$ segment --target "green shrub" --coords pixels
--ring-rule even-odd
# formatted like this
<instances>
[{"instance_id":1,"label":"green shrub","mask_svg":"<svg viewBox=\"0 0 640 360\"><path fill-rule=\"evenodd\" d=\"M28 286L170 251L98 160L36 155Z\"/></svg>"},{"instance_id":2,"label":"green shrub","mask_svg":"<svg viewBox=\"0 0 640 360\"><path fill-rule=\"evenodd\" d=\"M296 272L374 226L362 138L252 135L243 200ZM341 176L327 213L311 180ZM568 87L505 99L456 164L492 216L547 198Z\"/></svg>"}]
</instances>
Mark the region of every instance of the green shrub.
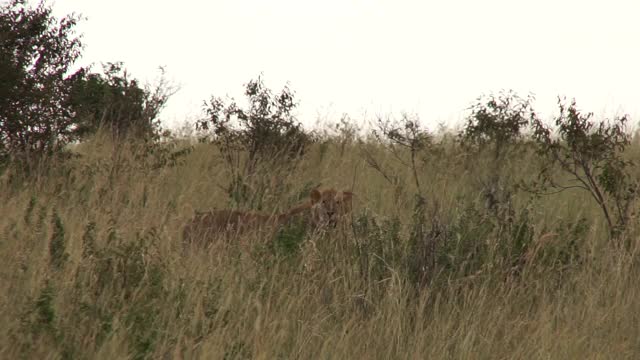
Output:
<instances>
[{"instance_id":1,"label":"green shrub","mask_svg":"<svg viewBox=\"0 0 640 360\"><path fill-rule=\"evenodd\" d=\"M218 145L225 163L230 174L227 192L235 203L257 202L253 207L260 207L262 194L266 184L262 180L265 167L282 171L290 171L295 164L294 160L299 158L313 141L313 137L304 131L301 125L292 114L297 105L294 99L294 94L287 86L277 95L265 86L261 77L245 84L245 92L248 102L247 108L243 108L233 100L227 104L220 98L213 97L205 105L206 117L197 123L197 129L207 134L201 140L210 140Z\"/></svg>"},{"instance_id":2,"label":"green shrub","mask_svg":"<svg viewBox=\"0 0 640 360\"><path fill-rule=\"evenodd\" d=\"M542 159L539 175L539 182L534 183L534 191L543 195L549 189L554 193L571 189L578 189L587 192L600 208L608 226L611 238L616 240L626 230L632 209L638 194L639 183L630 173L630 168L635 164L623 158L623 153L630 142L631 135L626 132L626 124L628 120L627 116L618 117L611 121L601 121L597 123L592 121L593 113L582 114L578 109L575 100L568 105L559 97L560 114L555 121L556 128L555 132L536 117L532 121L534 132L533 136L537 146L538 152ZM553 171L555 167L561 171ZM565 178L560 177L561 173Z\"/></svg>"}]
</instances>

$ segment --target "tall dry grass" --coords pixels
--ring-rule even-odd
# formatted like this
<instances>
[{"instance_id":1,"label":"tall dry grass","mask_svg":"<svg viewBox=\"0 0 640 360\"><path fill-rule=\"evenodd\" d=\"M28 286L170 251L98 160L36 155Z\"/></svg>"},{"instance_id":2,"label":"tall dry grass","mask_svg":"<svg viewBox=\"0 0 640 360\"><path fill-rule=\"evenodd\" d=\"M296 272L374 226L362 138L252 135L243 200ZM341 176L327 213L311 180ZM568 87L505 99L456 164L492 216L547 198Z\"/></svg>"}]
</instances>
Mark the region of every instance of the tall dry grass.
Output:
<instances>
[{"instance_id":1,"label":"tall dry grass","mask_svg":"<svg viewBox=\"0 0 640 360\"><path fill-rule=\"evenodd\" d=\"M173 166L157 166L158 159L138 147L114 144L102 136L74 148L78 156L31 180L17 181L5 175L0 196L0 291L0 358L59 358L114 359L118 358L215 359L333 358L340 359L439 358L487 359L542 358L636 358L640 357L640 292L636 229L631 229L624 248L609 243L601 215L587 195L576 191L538 198L518 190L496 210L486 206L487 181L492 177L489 156L466 154L450 141L420 161L419 174L427 198L424 223L417 219L412 172L378 142L359 143L336 137L314 145L295 166L266 169L249 182L262 185L258 200L238 205L225 193L229 172L214 146L200 144ZM250 246L222 242L182 252L181 229L194 211L246 205L270 212L296 204L317 184L351 190L356 194L352 222L325 235L307 232L302 218L275 239L249 239ZM500 179L505 184L515 184L535 176L535 156L526 150L509 156ZM363 161L365 151L376 159L391 181ZM628 156L637 157L640 146L633 144ZM418 239L416 229L426 230Z\"/></svg>"}]
</instances>

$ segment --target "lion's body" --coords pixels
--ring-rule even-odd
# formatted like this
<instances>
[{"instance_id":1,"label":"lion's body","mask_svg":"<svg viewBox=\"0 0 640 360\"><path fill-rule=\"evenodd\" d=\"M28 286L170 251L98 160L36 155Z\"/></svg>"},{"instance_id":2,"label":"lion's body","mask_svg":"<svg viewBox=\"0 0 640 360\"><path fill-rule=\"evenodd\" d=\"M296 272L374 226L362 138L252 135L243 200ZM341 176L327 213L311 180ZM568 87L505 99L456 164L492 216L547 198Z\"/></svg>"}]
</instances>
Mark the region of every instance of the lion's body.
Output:
<instances>
[{"instance_id":1,"label":"lion's body","mask_svg":"<svg viewBox=\"0 0 640 360\"><path fill-rule=\"evenodd\" d=\"M312 225L318 227L327 225L334 226L338 218L351 210L351 192L337 192L333 188L321 192L315 189L311 193L310 200L294 207L283 213L271 214L224 209L205 212L197 212L185 227L183 231L183 240L187 243L207 243L217 236L225 236L241 234L246 234L250 232L265 234L270 238L283 225L287 223L292 217L298 214L309 211Z\"/></svg>"},{"instance_id":2,"label":"lion's body","mask_svg":"<svg viewBox=\"0 0 640 360\"><path fill-rule=\"evenodd\" d=\"M285 219L282 215L274 215L272 216L260 213L246 212L235 210L216 210L207 212L198 212L184 230L185 236L191 237L196 234L206 236L209 234L228 232L244 232L251 229L258 229L266 227L273 227L282 224Z\"/></svg>"}]
</instances>

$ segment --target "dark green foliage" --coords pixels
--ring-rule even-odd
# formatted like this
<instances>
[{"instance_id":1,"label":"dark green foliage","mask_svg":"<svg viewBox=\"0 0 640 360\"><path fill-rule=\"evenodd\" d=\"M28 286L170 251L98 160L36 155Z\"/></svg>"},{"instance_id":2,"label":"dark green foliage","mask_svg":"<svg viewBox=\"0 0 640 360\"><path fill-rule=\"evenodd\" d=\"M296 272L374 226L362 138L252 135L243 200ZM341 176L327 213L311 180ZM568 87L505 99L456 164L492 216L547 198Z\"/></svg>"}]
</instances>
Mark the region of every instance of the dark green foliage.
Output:
<instances>
[{"instance_id":1,"label":"dark green foliage","mask_svg":"<svg viewBox=\"0 0 640 360\"><path fill-rule=\"evenodd\" d=\"M145 270L144 255L147 247L141 244L129 243L124 243L113 249L107 249L103 250L100 257L96 259L98 271L97 272L98 279L97 283L99 287L111 290L121 294L125 299L129 299L143 279L145 274Z\"/></svg>"},{"instance_id":2,"label":"dark green foliage","mask_svg":"<svg viewBox=\"0 0 640 360\"><path fill-rule=\"evenodd\" d=\"M458 217L450 219L444 224L439 214L427 214L424 203L418 200L415 205L413 217L411 223L407 224L409 232L406 236L402 236L402 223L397 219L379 222L367 216L359 216L354 223L359 267L368 284L375 284L391 276L390 271L398 273L418 290L430 285L434 289L453 280L481 275L506 274L519 269L522 259L533 241L533 227L530 223L528 212L524 211L507 221L490 216L472 205L467 206Z\"/></svg>"},{"instance_id":3,"label":"dark green foliage","mask_svg":"<svg viewBox=\"0 0 640 360\"><path fill-rule=\"evenodd\" d=\"M526 207L516 216L512 220L506 236L510 236L511 243L507 251L504 255L510 266L515 267L519 266L520 262L532 245L534 241L534 229L532 223L531 225L530 213Z\"/></svg>"},{"instance_id":4,"label":"dark green foliage","mask_svg":"<svg viewBox=\"0 0 640 360\"><path fill-rule=\"evenodd\" d=\"M290 256L296 253L299 249L306 236L308 227L306 223L303 219L298 218L293 220L279 230L273 242L273 245L276 252L285 256Z\"/></svg>"},{"instance_id":5,"label":"dark green foliage","mask_svg":"<svg viewBox=\"0 0 640 360\"><path fill-rule=\"evenodd\" d=\"M433 270L432 262L433 258L434 240L430 235L427 228L426 211L426 200L421 196L416 194L410 234L408 244L408 275L410 280L414 283L425 284L430 270Z\"/></svg>"},{"instance_id":6,"label":"dark green foliage","mask_svg":"<svg viewBox=\"0 0 640 360\"><path fill-rule=\"evenodd\" d=\"M0 8L0 164L11 158L21 161L23 166L33 166L33 161L60 151L74 136L74 115L70 106L70 97L72 88L76 81L84 75L85 70L81 68L72 74L68 74L71 67L80 55L81 43L73 32L79 18L70 15L59 20L53 17L51 7L42 2L34 8L23 0L12 0Z\"/></svg>"},{"instance_id":7,"label":"dark green foliage","mask_svg":"<svg viewBox=\"0 0 640 360\"><path fill-rule=\"evenodd\" d=\"M510 215L512 198L518 188L512 179L513 174L505 170L510 160L519 156L517 145L525 138L523 132L529 123L536 115L532 105L534 99L529 95L525 100L512 91L502 91L496 95L492 94L478 98L476 103L470 108L471 112L463 129L458 135L458 140L462 148L468 152L465 164L473 173L485 203L485 209L503 225ZM488 163L479 166L478 161L486 153L489 157Z\"/></svg>"},{"instance_id":8,"label":"dark green foliage","mask_svg":"<svg viewBox=\"0 0 640 360\"><path fill-rule=\"evenodd\" d=\"M26 225L31 225L33 211L37 203L35 196L32 196L30 200L26 209L25 210L24 221Z\"/></svg>"},{"instance_id":9,"label":"dark green foliage","mask_svg":"<svg viewBox=\"0 0 640 360\"><path fill-rule=\"evenodd\" d=\"M57 326L58 317L56 311L54 301L56 297L56 290L51 281L46 280L36 299L32 299L28 301L21 317L21 326L19 334L15 339L16 343L20 346L22 352L25 356L33 350L36 343L50 343L55 346L59 344L61 338Z\"/></svg>"},{"instance_id":10,"label":"dark green foliage","mask_svg":"<svg viewBox=\"0 0 640 360\"><path fill-rule=\"evenodd\" d=\"M581 247L590 228L589 222L584 217L577 220L557 224L552 231L547 232L541 235L535 242L530 244L525 259L531 269L538 271L543 271L548 268L561 276L568 270L585 261L584 251Z\"/></svg>"},{"instance_id":11,"label":"dark green foliage","mask_svg":"<svg viewBox=\"0 0 640 360\"><path fill-rule=\"evenodd\" d=\"M303 130L300 123L296 120L292 113L297 105L295 101L293 92L286 86L279 94L275 94L265 86L261 76L257 80L252 80L244 86L249 106L244 110L234 101L226 105L222 99L214 97L206 105L205 110L208 117L198 122L198 129L206 131L211 130L214 140L230 150L240 148L247 151L249 159L248 166L254 166L255 161L277 155L286 158L293 158L302 154L311 139Z\"/></svg>"},{"instance_id":12,"label":"dark green foliage","mask_svg":"<svg viewBox=\"0 0 640 360\"><path fill-rule=\"evenodd\" d=\"M160 334L158 325L160 320L158 316L160 310L157 305L158 301L162 293L156 293L156 289L161 283L163 275L158 268L151 268L149 283L145 290L145 294L148 298L138 300L129 308L125 317L125 321L129 327L131 347L131 353L134 359L146 359L153 351Z\"/></svg>"},{"instance_id":13,"label":"dark green foliage","mask_svg":"<svg viewBox=\"0 0 640 360\"><path fill-rule=\"evenodd\" d=\"M83 258L89 258L93 256L96 252L96 223L92 221L87 224L82 239L82 254Z\"/></svg>"},{"instance_id":14,"label":"dark green foliage","mask_svg":"<svg viewBox=\"0 0 640 360\"><path fill-rule=\"evenodd\" d=\"M473 206L469 204L453 222L450 229L447 238L436 247L436 252L437 275L447 278L452 277L465 277L478 273L488 260L488 243L496 240L491 238L495 228L493 223L480 211Z\"/></svg>"},{"instance_id":15,"label":"dark green foliage","mask_svg":"<svg viewBox=\"0 0 640 360\"><path fill-rule=\"evenodd\" d=\"M53 305L54 295L55 297L53 286L47 281L38 298L35 302L34 307L35 307L36 319L33 325L48 331L55 331L54 324L56 317Z\"/></svg>"},{"instance_id":16,"label":"dark green foliage","mask_svg":"<svg viewBox=\"0 0 640 360\"><path fill-rule=\"evenodd\" d=\"M482 149L492 145L496 160L504 153L505 147L519 140L522 136L522 131L536 115L532 107L533 97L522 98L512 91L503 92L497 95L493 94L478 98L477 103L470 108L471 113L463 130L458 136L464 146Z\"/></svg>"},{"instance_id":17,"label":"dark green foliage","mask_svg":"<svg viewBox=\"0 0 640 360\"><path fill-rule=\"evenodd\" d=\"M33 225L33 232L35 236L35 240L40 241L45 241L50 240L45 238L46 234L46 221L48 209L45 205L41 205L39 209L37 217L35 222Z\"/></svg>"},{"instance_id":18,"label":"dark green foliage","mask_svg":"<svg viewBox=\"0 0 640 360\"><path fill-rule=\"evenodd\" d=\"M61 269L64 265L69 255L66 253L66 249L65 232L63 224L58 214L54 211L52 218L52 232L49 245L50 264L56 269Z\"/></svg>"},{"instance_id":19,"label":"dark green foliage","mask_svg":"<svg viewBox=\"0 0 640 360\"><path fill-rule=\"evenodd\" d=\"M397 272L411 284L419 288L427 286L436 267L434 255L437 246L441 241L442 230L436 221L426 221L426 209L424 200L418 196L411 223L406 224L409 228L408 236L402 233L403 223L397 218L379 221L365 215L357 217L354 222L354 231L357 241L356 250L358 263L363 276L367 279L367 283L371 285L378 283L392 276L392 272Z\"/></svg>"},{"instance_id":20,"label":"dark green foliage","mask_svg":"<svg viewBox=\"0 0 640 360\"><path fill-rule=\"evenodd\" d=\"M301 125L292 114L297 105L292 92L287 86L277 95L265 86L261 77L256 80L252 80L245 85L245 92L248 102L247 108L243 108L233 100L227 104L220 98L213 97L205 106L206 117L196 124L197 129L207 133L206 139L210 139L218 145L230 173L230 183L227 189L230 196L236 202L241 203L251 200L260 202L260 189L265 185L251 183L257 177L252 177L266 164L280 164L290 168L294 165L293 161L299 158L313 140L312 136L304 131ZM251 199L245 189L250 183L254 190Z\"/></svg>"},{"instance_id":21,"label":"dark green foliage","mask_svg":"<svg viewBox=\"0 0 640 360\"><path fill-rule=\"evenodd\" d=\"M389 272L398 269L403 269L407 266L403 264L406 260L405 245L400 233L402 228L400 220L395 218L379 222L366 214L362 214L356 218L353 225L357 243L355 249L360 270L365 279L368 284L375 284L389 277Z\"/></svg>"},{"instance_id":22,"label":"dark green foliage","mask_svg":"<svg viewBox=\"0 0 640 360\"><path fill-rule=\"evenodd\" d=\"M556 192L571 189L580 189L588 192L601 209L610 231L611 237L616 238L624 232L629 221L631 208L638 194L638 181L630 175L629 170L633 163L623 158L622 154L630 142L630 136L626 131L627 116L616 118L612 121L602 121L598 123L592 121L593 113L582 114L577 108L574 100L568 106L563 99L558 99L560 113L555 122L557 136L553 136L554 131L537 118L533 120L534 137L542 163L538 182L534 184L533 191L544 194L548 188ZM559 179L553 168L559 168L569 179Z\"/></svg>"},{"instance_id":23,"label":"dark green foliage","mask_svg":"<svg viewBox=\"0 0 640 360\"><path fill-rule=\"evenodd\" d=\"M148 140L159 140L161 136L158 115L170 96L174 93L174 88L167 83L163 72L156 86L140 86L137 81L129 78L121 63L107 63L102 74L90 73L86 67L70 72L81 53L82 45L75 33L78 17L72 15L57 19L53 16L51 7L43 1L34 6L23 0L12 0L0 8L0 171L12 165L12 178L18 175L31 175L55 167L60 167L60 163L51 161L52 156L60 160L66 160L71 154L63 151L66 145L94 133L100 128L106 128L117 138L131 137ZM159 158L158 167L173 161L182 154L176 152Z\"/></svg>"},{"instance_id":24,"label":"dark green foliage","mask_svg":"<svg viewBox=\"0 0 640 360\"><path fill-rule=\"evenodd\" d=\"M157 240L157 232L153 229L130 242L125 242L112 232L106 235L112 239L103 249L94 248L92 256L85 255L84 268L77 278L77 286L91 287L92 305L81 301L77 305L84 313L93 317L95 321L87 326L98 327L97 332L103 339L112 329L112 314L119 312L124 314L123 319L129 334L131 357L138 359L147 358L153 351L160 334L158 329L159 311L158 305L167 294L164 285L166 269L161 259L157 256L154 245ZM85 250L91 249L92 240L95 235L95 224L89 222L83 241L86 246ZM105 293L112 294L111 298L104 300L101 296Z\"/></svg>"},{"instance_id":25,"label":"dark green foliage","mask_svg":"<svg viewBox=\"0 0 640 360\"><path fill-rule=\"evenodd\" d=\"M106 129L117 138L131 136L135 138L152 139L160 135L160 124L158 116L168 99L175 91L165 80L163 71L159 82L155 88L140 85L137 80L131 78L121 62L103 64L103 73L89 73L74 84L71 100L72 109L76 113L78 126L76 132L83 137L95 133L101 128Z\"/></svg>"}]
</instances>

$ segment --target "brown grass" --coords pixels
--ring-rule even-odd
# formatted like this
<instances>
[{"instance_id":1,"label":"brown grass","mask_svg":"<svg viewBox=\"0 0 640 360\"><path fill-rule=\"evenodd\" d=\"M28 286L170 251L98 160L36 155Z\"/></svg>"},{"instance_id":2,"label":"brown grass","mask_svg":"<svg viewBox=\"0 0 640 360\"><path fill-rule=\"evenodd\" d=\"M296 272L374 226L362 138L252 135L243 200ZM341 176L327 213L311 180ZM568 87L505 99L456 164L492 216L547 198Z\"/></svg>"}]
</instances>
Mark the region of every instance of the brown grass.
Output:
<instances>
[{"instance_id":1,"label":"brown grass","mask_svg":"<svg viewBox=\"0 0 640 360\"><path fill-rule=\"evenodd\" d=\"M430 205L428 217L437 216L451 245L478 236L474 244L490 244L486 262L466 274L461 269L476 258L459 258L460 249L453 246L438 256L431 283L421 288L409 277L405 259L410 259L414 192L411 171L396 161L394 156L376 143L337 145L335 141L313 147L293 170L285 173L279 186L267 189L261 196L274 212L301 202L314 184L352 190L356 195L353 211L354 229L338 228L325 234L295 233L296 220L289 235L277 235L272 241L257 231L243 235L250 247L216 241L208 248L185 255L181 250L182 229L196 210L233 208L223 189L229 176L213 145L198 145L178 166L155 169L135 154L135 147L118 146L98 137L74 150L83 155L31 181L12 183L6 175L0 198L0 324L0 358L152 358L185 359L295 358L376 359L403 358L523 359L540 358L566 359L587 358L633 359L640 357L640 296L637 237L629 234L626 250L609 243L600 213L585 193L573 192L533 199L527 193L518 193L512 203L518 215L526 208L534 240L525 264L514 276L509 255L498 255L501 228L482 207L481 183L488 157L474 158L470 167L453 144L437 157L428 157L419 170ZM534 157L530 154L511 158L505 168L513 181L533 176ZM360 158L361 145L400 181L392 185ZM61 266L52 262L54 238L63 242ZM370 225L364 237L362 217L382 228L378 233ZM579 230L579 219L586 218L587 230ZM396 239L392 224L395 218L400 223ZM562 249L572 249L566 261ZM448 271L445 263L458 264Z\"/></svg>"}]
</instances>

